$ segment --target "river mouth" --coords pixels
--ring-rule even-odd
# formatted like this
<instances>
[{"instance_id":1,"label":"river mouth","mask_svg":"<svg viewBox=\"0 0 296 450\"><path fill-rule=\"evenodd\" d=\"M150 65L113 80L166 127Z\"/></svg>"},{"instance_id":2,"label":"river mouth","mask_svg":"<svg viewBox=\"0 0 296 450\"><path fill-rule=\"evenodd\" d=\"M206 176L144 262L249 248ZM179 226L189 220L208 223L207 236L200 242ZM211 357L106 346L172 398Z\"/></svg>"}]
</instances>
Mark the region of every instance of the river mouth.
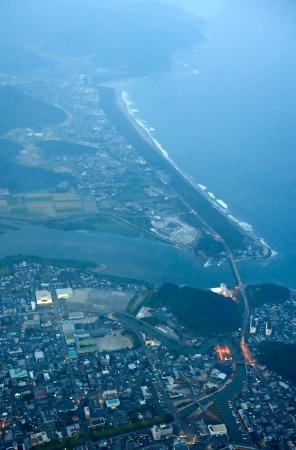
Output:
<instances>
[{"instance_id":1,"label":"river mouth","mask_svg":"<svg viewBox=\"0 0 296 450\"><path fill-rule=\"evenodd\" d=\"M215 265L205 268L199 263L194 253L189 249L180 249L164 243L139 237L133 237L93 231L66 231L36 226L28 226L18 230L12 230L0 235L0 257L19 255L36 256L40 257L94 262L99 265L102 273L123 277L142 280L153 283L173 282L177 284L184 284L194 287L208 288L214 286L219 285L222 280L230 284L234 281L227 262L219 266Z\"/></svg>"}]
</instances>

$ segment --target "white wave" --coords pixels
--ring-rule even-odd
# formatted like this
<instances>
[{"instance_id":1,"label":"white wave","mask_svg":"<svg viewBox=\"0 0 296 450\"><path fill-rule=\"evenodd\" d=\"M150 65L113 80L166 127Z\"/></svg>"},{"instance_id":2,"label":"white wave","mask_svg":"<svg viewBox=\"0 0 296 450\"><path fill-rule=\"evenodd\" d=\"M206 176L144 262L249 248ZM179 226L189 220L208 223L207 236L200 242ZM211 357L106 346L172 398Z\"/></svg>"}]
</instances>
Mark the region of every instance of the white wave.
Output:
<instances>
[{"instance_id":1,"label":"white wave","mask_svg":"<svg viewBox=\"0 0 296 450\"><path fill-rule=\"evenodd\" d=\"M261 243L267 247L268 247L268 245L264 240L263 238L259 238L259 239L261 242Z\"/></svg>"},{"instance_id":2,"label":"white wave","mask_svg":"<svg viewBox=\"0 0 296 450\"><path fill-rule=\"evenodd\" d=\"M132 109L132 107L134 104L130 99L129 95L127 91L122 91L121 97L124 102L125 103L127 107L129 112L132 114L133 107Z\"/></svg>"},{"instance_id":3,"label":"white wave","mask_svg":"<svg viewBox=\"0 0 296 450\"><path fill-rule=\"evenodd\" d=\"M222 208L227 209L228 209L228 205L223 200L219 199L216 200L218 204L222 206Z\"/></svg>"},{"instance_id":4,"label":"white wave","mask_svg":"<svg viewBox=\"0 0 296 450\"><path fill-rule=\"evenodd\" d=\"M122 100L123 100L127 107L129 113L133 118L137 124L137 125L143 129L154 144L160 151L166 159L170 161L175 167L178 171L179 170L177 167L169 157L168 153L163 147L159 141L152 135L152 131L154 131L155 130L150 127L149 127L146 121L142 119L136 118L133 109L135 109L130 107L134 103L130 100L129 95L127 91L123 91L121 95Z\"/></svg>"},{"instance_id":5,"label":"white wave","mask_svg":"<svg viewBox=\"0 0 296 450\"><path fill-rule=\"evenodd\" d=\"M131 100L127 91L122 91L121 97L124 102L125 103L129 113L137 124L140 127L144 130L150 139L154 144L160 151L161 153L174 167L195 189L198 188L198 189L206 192L207 186L200 184L196 184L191 177L185 174L181 170L171 158L170 158L168 153L158 140L151 134L154 129L149 126L145 120L137 118L133 112L135 108L131 108L131 105L135 105ZM207 192L207 194L211 199L215 201L216 199L215 195L211 192ZM223 208L227 209L227 204L221 200L217 201Z\"/></svg>"},{"instance_id":6,"label":"white wave","mask_svg":"<svg viewBox=\"0 0 296 450\"><path fill-rule=\"evenodd\" d=\"M259 240L265 248L266 248L271 252L270 257L270 258L274 258L275 257L279 254L278 251L272 249L268 244L263 238L259 238Z\"/></svg>"},{"instance_id":7,"label":"white wave","mask_svg":"<svg viewBox=\"0 0 296 450\"><path fill-rule=\"evenodd\" d=\"M146 132L155 145L161 152L165 158L172 162L170 158L169 157L168 153L161 144L151 133L150 128L147 127L145 121L138 119L135 118L136 123Z\"/></svg>"},{"instance_id":8,"label":"white wave","mask_svg":"<svg viewBox=\"0 0 296 450\"><path fill-rule=\"evenodd\" d=\"M274 257L278 254L278 252L272 249L271 248L268 244L263 238L259 238L259 241L267 248L271 251L271 255L269 256Z\"/></svg>"},{"instance_id":9,"label":"white wave","mask_svg":"<svg viewBox=\"0 0 296 450\"><path fill-rule=\"evenodd\" d=\"M228 214L228 218L235 222L235 223L239 223L239 219L238 219L234 216L230 214Z\"/></svg>"},{"instance_id":10,"label":"white wave","mask_svg":"<svg viewBox=\"0 0 296 450\"><path fill-rule=\"evenodd\" d=\"M244 222L239 222L239 225L244 229L249 232L253 232L253 228L252 225L248 224L250 223Z\"/></svg>"},{"instance_id":11,"label":"white wave","mask_svg":"<svg viewBox=\"0 0 296 450\"><path fill-rule=\"evenodd\" d=\"M121 97L126 106L129 113L138 126L142 128L150 139L158 149L161 153L172 165L182 176L185 179L195 188L203 191L207 191L207 186L200 184L196 184L191 178L191 177L183 173L181 170L169 156L168 152L164 148L161 144L151 133L155 130L147 125L147 123L143 120L136 118L134 112L135 108L132 108L133 103L130 99L127 91L122 91ZM227 217L239 225L247 231L247 232L252 233L254 232L252 225L246 222L241 221L232 215L227 213ZM228 209L228 205L222 200L216 199L215 195L211 192L206 192L209 197L217 204L217 203L225 209ZM273 257L278 253L273 251L272 251L266 242L262 238L258 238L267 248L271 250Z\"/></svg>"}]
</instances>

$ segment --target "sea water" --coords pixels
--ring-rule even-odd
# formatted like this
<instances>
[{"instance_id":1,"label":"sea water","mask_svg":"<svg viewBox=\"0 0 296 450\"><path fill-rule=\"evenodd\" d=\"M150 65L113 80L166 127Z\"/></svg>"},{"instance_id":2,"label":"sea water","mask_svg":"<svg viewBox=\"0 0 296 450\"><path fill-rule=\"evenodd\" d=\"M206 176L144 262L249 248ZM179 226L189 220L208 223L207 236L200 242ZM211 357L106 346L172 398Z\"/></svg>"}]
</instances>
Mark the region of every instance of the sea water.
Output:
<instances>
[{"instance_id":1,"label":"sea water","mask_svg":"<svg viewBox=\"0 0 296 450\"><path fill-rule=\"evenodd\" d=\"M205 42L188 51L173 56L171 70L128 84L126 89L137 120L142 121L180 169L204 189L246 227L250 227L274 249L274 258L264 262L242 262L240 266L244 280L249 282L266 281L281 283L296 288L296 216L295 212L296 186L295 126L296 121L296 4L290 0L244 1L226 0L219 2L209 1L209 8L199 10L198 1L195 12L200 15Z\"/></svg>"}]
</instances>

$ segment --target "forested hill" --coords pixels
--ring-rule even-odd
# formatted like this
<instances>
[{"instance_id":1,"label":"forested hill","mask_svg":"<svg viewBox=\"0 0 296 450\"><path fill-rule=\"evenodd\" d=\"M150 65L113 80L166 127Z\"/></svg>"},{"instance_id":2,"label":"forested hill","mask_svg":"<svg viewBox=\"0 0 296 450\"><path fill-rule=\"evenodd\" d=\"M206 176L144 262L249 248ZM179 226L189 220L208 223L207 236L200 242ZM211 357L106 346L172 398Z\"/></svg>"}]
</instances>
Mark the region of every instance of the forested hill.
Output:
<instances>
[{"instance_id":1,"label":"forested hill","mask_svg":"<svg viewBox=\"0 0 296 450\"><path fill-rule=\"evenodd\" d=\"M0 88L0 133L5 133L16 128L25 128L29 127L35 130L41 129L45 126L56 125L66 119L66 114L60 109L56 107L35 99L16 88L7 86Z\"/></svg>"},{"instance_id":2,"label":"forested hill","mask_svg":"<svg viewBox=\"0 0 296 450\"><path fill-rule=\"evenodd\" d=\"M179 287L173 284L164 284L154 293L149 301L149 306L156 308L157 307L166 306L175 314L179 321L196 335L209 335L229 333L238 329L241 325L241 317L236 303L232 300L216 294L210 291L197 289L188 287Z\"/></svg>"}]
</instances>

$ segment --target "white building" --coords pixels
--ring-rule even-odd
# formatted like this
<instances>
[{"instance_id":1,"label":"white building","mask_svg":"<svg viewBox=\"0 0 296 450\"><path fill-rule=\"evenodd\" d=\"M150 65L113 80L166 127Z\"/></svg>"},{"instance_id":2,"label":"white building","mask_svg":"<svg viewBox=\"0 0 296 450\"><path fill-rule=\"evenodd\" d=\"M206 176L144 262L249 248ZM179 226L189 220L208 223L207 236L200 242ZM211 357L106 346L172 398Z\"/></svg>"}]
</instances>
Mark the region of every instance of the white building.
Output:
<instances>
[{"instance_id":1,"label":"white building","mask_svg":"<svg viewBox=\"0 0 296 450\"><path fill-rule=\"evenodd\" d=\"M70 312L68 316L69 318L69 320L79 320L84 319L85 316L83 312L77 311L73 311L75 312Z\"/></svg>"},{"instance_id":2,"label":"white building","mask_svg":"<svg viewBox=\"0 0 296 450\"><path fill-rule=\"evenodd\" d=\"M44 352L42 351L35 351L35 359L37 363L42 363L44 360Z\"/></svg>"},{"instance_id":3,"label":"white building","mask_svg":"<svg viewBox=\"0 0 296 450\"><path fill-rule=\"evenodd\" d=\"M256 323L253 319L251 315L250 322L250 334L255 334L256 332Z\"/></svg>"},{"instance_id":4,"label":"white building","mask_svg":"<svg viewBox=\"0 0 296 450\"><path fill-rule=\"evenodd\" d=\"M137 319L141 319L145 318L150 317L152 316L151 309L147 307L144 307L143 305L139 311L136 316Z\"/></svg>"},{"instance_id":5,"label":"white building","mask_svg":"<svg viewBox=\"0 0 296 450\"><path fill-rule=\"evenodd\" d=\"M73 289L71 288L64 288L62 289L56 289L56 293L57 299L66 300L72 297L73 297Z\"/></svg>"},{"instance_id":6,"label":"white building","mask_svg":"<svg viewBox=\"0 0 296 450\"><path fill-rule=\"evenodd\" d=\"M214 368L211 373L210 376L221 381L225 381L227 377L227 375L226 374L222 372L217 369Z\"/></svg>"},{"instance_id":7,"label":"white building","mask_svg":"<svg viewBox=\"0 0 296 450\"><path fill-rule=\"evenodd\" d=\"M52 304L52 299L51 292L47 290L39 290L35 292L35 293L37 304L38 305L47 305Z\"/></svg>"},{"instance_id":8,"label":"white building","mask_svg":"<svg viewBox=\"0 0 296 450\"><path fill-rule=\"evenodd\" d=\"M38 445L42 445L50 442L50 440L48 437L47 433L44 431L36 433L35 433L31 435L31 446L34 447Z\"/></svg>"},{"instance_id":9,"label":"white building","mask_svg":"<svg viewBox=\"0 0 296 450\"><path fill-rule=\"evenodd\" d=\"M216 287L209 289L213 292L219 295L223 295L222 296L231 298L233 294L232 290L228 289L225 283L221 283L219 287Z\"/></svg>"},{"instance_id":10,"label":"white building","mask_svg":"<svg viewBox=\"0 0 296 450\"><path fill-rule=\"evenodd\" d=\"M151 429L152 435L155 441L156 440L160 440L162 439L171 437L173 434L173 429L172 425L168 424L162 424L160 425L154 425Z\"/></svg>"},{"instance_id":11,"label":"white building","mask_svg":"<svg viewBox=\"0 0 296 450\"><path fill-rule=\"evenodd\" d=\"M115 409L120 405L120 401L118 397L118 393L117 390L106 390L108 391L104 391L102 395L103 397L104 400L105 398L106 406L110 409Z\"/></svg>"},{"instance_id":12,"label":"white building","mask_svg":"<svg viewBox=\"0 0 296 450\"><path fill-rule=\"evenodd\" d=\"M141 386L141 389L143 397L145 400L149 399L151 396L151 394L147 386Z\"/></svg>"},{"instance_id":13,"label":"white building","mask_svg":"<svg viewBox=\"0 0 296 450\"><path fill-rule=\"evenodd\" d=\"M211 436L223 436L227 435L227 429L225 425L226 424L219 424L215 425L208 425L208 428L210 432Z\"/></svg>"},{"instance_id":14,"label":"white building","mask_svg":"<svg viewBox=\"0 0 296 450\"><path fill-rule=\"evenodd\" d=\"M90 420L90 411L89 407L85 406L87 407L84 407L84 415L86 420Z\"/></svg>"},{"instance_id":15,"label":"white building","mask_svg":"<svg viewBox=\"0 0 296 450\"><path fill-rule=\"evenodd\" d=\"M266 322L265 327L265 334L267 337L271 336L272 332L272 328L269 322Z\"/></svg>"}]
</instances>

